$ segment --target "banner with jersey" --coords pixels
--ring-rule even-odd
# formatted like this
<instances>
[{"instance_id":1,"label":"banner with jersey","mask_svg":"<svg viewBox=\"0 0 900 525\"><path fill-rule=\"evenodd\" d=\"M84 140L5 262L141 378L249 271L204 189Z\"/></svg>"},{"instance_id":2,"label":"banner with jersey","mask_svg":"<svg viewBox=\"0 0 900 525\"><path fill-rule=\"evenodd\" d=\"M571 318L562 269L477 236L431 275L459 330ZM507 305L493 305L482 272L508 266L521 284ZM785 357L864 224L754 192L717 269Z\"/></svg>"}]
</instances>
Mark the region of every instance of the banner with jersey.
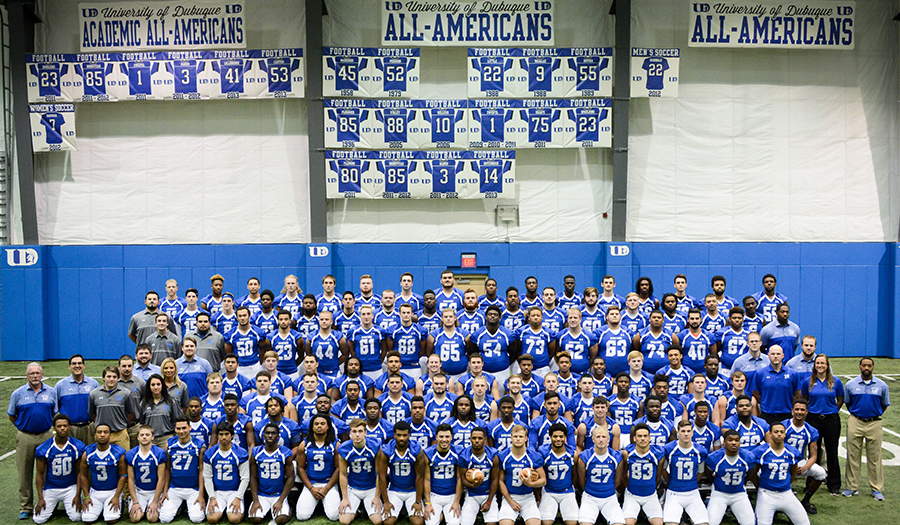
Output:
<instances>
[{"instance_id":1,"label":"banner with jersey","mask_svg":"<svg viewBox=\"0 0 900 525\"><path fill-rule=\"evenodd\" d=\"M473 98L554 98L612 96L612 48L558 48L536 49L510 48L468 48L468 97Z\"/></svg>"},{"instance_id":2,"label":"banner with jersey","mask_svg":"<svg viewBox=\"0 0 900 525\"><path fill-rule=\"evenodd\" d=\"M246 38L244 14L244 0L192 0L188 1L169 0L151 2L78 3L82 52L111 51L225 49L238 49L246 47Z\"/></svg>"},{"instance_id":3,"label":"banner with jersey","mask_svg":"<svg viewBox=\"0 0 900 525\"><path fill-rule=\"evenodd\" d=\"M283 49L152 52L88 54L51 54L27 56L27 82L29 102L36 103L63 102L108 102L138 100L180 100L302 98L305 93L305 68L302 48Z\"/></svg>"},{"instance_id":4,"label":"banner with jersey","mask_svg":"<svg viewBox=\"0 0 900 525\"><path fill-rule=\"evenodd\" d=\"M326 151L326 177L327 199L410 199L470 199L513 198L515 194L515 151Z\"/></svg>"},{"instance_id":5,"label":"banner with jersey","mask_svg":"<svg viewBox=\"0 0 900 525\"><path fill-rule=\"evenodd\" d=\"M688 31L690 47L742 47L788 49L833 49L852 50L855 46L855 23L856 1L816 1L793 3L774 0L735 0L728 2L691 2L686 4L689 8L689 26Z\"/></svg>"},{"instance_id":6,"label":"banner with jersey","mask_svg":"<svg viewBox=\"0 0 900 525\"><path fill-rule=\"evenodd\" d=\"M449 149L460 148L479 149L582 148L611 147L611 99L532 99L518 100L496 99L458 100L385 100L329 99L324 100L325 144L328 148L383 149Z\"/></svg>"},{"instance_id":7,"label":"banner with jersey","mask_svg":"<svg viewBox=\"0 0 900 525\"><path fill-rule=\"evenodd\" d=\"M347 47L324 47L323 52L323 95L329 97L396 98L415 98L419 96L420 52L419 48L369 48Z\"/></svg>"},{"instance_id":8,"label":"banner with jersey","mask_svg":"<svg viewBox=\"0 0 900 525\"><path fill-rule=\"evenodd\" d=\"M73 104L40 104L29 106L32 135L33 152L61 151L76 150L75 116Z\"/></svg>"},{"instance_id":9,"label":"banner with jersey","mask_svg":"<svg viewBox=\"0 0 900 525\"><path fill-rule=\"evenodd\" d=\"M514 0L506 1L484 0L456 0L437 2L425 0L386 0L382 3L381 22L382 45L393 46L425 45L430 46L468 46L474 44L489 46L500 46L513 44L553 46L555 38L555 5L559 0Z\"/></svg>"},{"instance_id":10,"label":"banner with jersey","mask_svg":"<svg viewBox=\"0 0 900 525\"><path fill-rule=\"evenodd\" d=\"M676 49L632 48L631 69L631 98L650 98L655 97L676 98L678 93L680 50Z\"/></svg>"}]
</instances>

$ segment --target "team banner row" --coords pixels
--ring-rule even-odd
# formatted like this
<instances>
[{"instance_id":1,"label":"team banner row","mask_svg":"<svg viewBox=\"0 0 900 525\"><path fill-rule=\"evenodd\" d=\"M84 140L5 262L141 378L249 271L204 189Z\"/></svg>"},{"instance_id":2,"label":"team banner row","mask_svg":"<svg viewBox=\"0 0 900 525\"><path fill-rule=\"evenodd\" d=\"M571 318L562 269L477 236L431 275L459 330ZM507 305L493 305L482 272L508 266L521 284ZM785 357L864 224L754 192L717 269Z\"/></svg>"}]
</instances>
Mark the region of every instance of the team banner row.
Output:
<instances>
[{"instance_id":1,"label":"team banner row","mask_svg":"<svg viewBox=\"0 0 900 525\"><path fill-rule=\"evenodd\" d=\"M305 93L303 50L299 48L284 49L80 54L27 55L28 98L30 103L87 102L108 102L138 100L181 100L302 98Z\"/></svg>"},{"instance_id":2,"label":"team banner row","mask_svg":"<svg viewBox=\"0 0 900 525\"><path fill-rule=\"evenodd\" d=\"M439 151L423 152L401 151L326 151L326 176L327 198L332 199L352 198L375 199L410 198L433 199L462 199L513 198L515 191L515 151Z\"/></svg>"},{"instance_id":3,"label":"team banner row","mask_svg":"<svg viewBox=\"0 0 900 525\"><path fill-rule=\"evenodd\" d=\"M387 100L325 99L325 146L331 148L393 149L434 149L457 148L467 149L584 148L611 147L611 99L536 99L518 100L498 99L468 100Z\"/></svg>"}]
</instances>

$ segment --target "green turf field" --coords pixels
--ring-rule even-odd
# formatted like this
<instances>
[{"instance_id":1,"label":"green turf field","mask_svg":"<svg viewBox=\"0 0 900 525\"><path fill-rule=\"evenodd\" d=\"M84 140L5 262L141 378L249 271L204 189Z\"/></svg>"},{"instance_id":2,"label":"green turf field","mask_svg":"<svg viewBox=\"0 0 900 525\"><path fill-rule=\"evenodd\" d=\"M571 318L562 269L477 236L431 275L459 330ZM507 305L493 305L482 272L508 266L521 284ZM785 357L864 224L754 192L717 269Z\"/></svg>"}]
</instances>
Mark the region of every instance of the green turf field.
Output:
<instances>
[{"instance_id":1,"label":"green turf field","mask_svg":"<svg viewBox=\"0 0 900 525\"><path fill-rule=\"evenodd\" d=\"M811 517L811 523L818 525L840 525L864 523L892 523L896 516L890 509L896 509L900 476L900 414L896 407L886 411L884 423L885 433L883 459L885 466L885 492L886 502L876 502L868 495L865 464L863 470L859 496L850 499L830 496L824 488L819 491L813 500L819 510L818 514ZM11 456L0 461L0 479L7 480L3 484L5 490L0 491L0 523L14 523L18 512L16 460ZM7 402L12 391L24 383L25 362L0 362L0 397ZM875 374L885 380L894 393L895 403L900 389L900 360L876 359ZM62 361L43 362L46 384L54 385L58 379L68 375L66 362ZM15 428L7 420L0 428L0 456L15 449ZM832 359L835 373L845 380L847 375L858 375L857 358ZM86 373L95 378L105 366L116 363L104 361L88 361ZM314 525L330 523L320 512L310 522ZM179 525L186 525L191 523L184 514L173 522ZM67 518L56 516L48 523L68 523ZM778 514L774 523L790 523L784 515ZM733 519L726 516L725 523L736 523ZM794 488L802 488L802 482L796 482ZM401 525L409 525L405 519ZM361 519L357 523L368 523Z\"/></svg>"}]
</instances>

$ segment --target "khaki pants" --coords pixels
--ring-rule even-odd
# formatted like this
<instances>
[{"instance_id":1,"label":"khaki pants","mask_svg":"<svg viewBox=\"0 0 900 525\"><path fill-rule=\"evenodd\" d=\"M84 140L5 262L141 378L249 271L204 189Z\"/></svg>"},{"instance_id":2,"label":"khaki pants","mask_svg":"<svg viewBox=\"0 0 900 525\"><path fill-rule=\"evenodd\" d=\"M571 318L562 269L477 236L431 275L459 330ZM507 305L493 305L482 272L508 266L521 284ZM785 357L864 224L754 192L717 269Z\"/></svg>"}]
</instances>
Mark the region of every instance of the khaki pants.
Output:
<instances>
[{"instance_id":1,"label":"khaki pants","mask_svg":"<svg viewBox=\"0 0 900 525\"><path fill-rule=\"evenodd\" d=\"M86 445L94 444L94 437L95 427L93 423L86 424L88 425L80 426L70 425L69 432L69 436L81 441Z\"/></svg>"},{"instance_id":2,"label":"khaki pants","mask_svg":"<svg viewBox=\"0 0 900 525\"><path fill-rule=\"evenodd\" d=\"M19 496L20 512L26 511L31 512L33 508L34 474L35 451L38 446L53 437L52 429L40 434L30 434L17 430L16 437L16 460L18 472Z\"/></svg>"},{"instance_id":3,"label":"khaki pants","mask_svg":"<svg viewBox=\"0 0 900 525\"><path fill-rule=\"evenodd\" d=\"M129 450L138 446L137 438L141 425L137 424L135 425L130 425L127 429L129 440L129 447L125 450Z\"/></svg>"},{"instance_id":4,"label":"khaki pants","mask_svg":"<svg viewBox=\"0 0 900 525\"><path fill-rule=\"evenodd\" d=\"M120 446L127 451L131 448L128 434L126 428L117 432L111 432L109 442L111 444L116 444Z\"/></svg>"},{"instance_id":5,"label":"khaki pants","mask_svg":"<svg viewBox=\"0 0 900 525\"><path fill-rule=\"evenodd\" d=\"M882 492L884 484L882 458L883 429L881 420L865 422L852 415L848 417L847 428L847 488L851 490L858 490L860 480L862 445L865 440L868 477L869 484L872 490Z\"/></svg>"},{"instance_id":6,"label":"khaki pants","mask_svg":"<svg viewBox=\"0 0 900 525\"><path fill-rule=\"evenodd\" d=\"M152 444L161 448L166 451L167 447L167 441L175 434L165 434L165 435L153 437Z\"/></svg>"}]
</instances>

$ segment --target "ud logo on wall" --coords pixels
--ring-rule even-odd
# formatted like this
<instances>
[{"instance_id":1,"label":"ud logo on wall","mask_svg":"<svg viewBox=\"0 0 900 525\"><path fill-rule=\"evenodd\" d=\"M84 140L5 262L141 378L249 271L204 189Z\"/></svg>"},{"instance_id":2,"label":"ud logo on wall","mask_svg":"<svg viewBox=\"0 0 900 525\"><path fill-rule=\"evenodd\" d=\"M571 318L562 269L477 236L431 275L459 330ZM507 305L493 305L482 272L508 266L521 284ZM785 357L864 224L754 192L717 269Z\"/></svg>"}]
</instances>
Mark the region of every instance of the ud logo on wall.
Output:
<instances>
[{"instance_id":1,"label":"ud logo on wall","mask_svg":"<svg viewBox=\"0 0 900 525\"><path fill-rule=\"evenodd\" d=\"M38 252L32 248L16 248L14 249L6 249L6 261L8 265L12 267L21 266L33 266L37 264L38 260Z\"/></svg>"},{"instance_id":2,"label":"ud logo on wall","mask_svg":"<svg viewBox=\"0 0 900 525\"><path fill-rule=\"evenodd\" d=\"M328 256L330 252L329 248L326 246L308 246L309 257L319 258Z\"/></svg>"},{"instance_id":3,"label":"ud logo on wall","mask_svg":"<svg viewBox=\"0 0 900 525\"><path fill-rule=\"evenodd\" d=\"M610 245L609 247L610 251L610 255L616 257L621 257L626 256L630 254L630 246L622 244L618 244L616 245Z\"/></svg>"}]
</instances>

